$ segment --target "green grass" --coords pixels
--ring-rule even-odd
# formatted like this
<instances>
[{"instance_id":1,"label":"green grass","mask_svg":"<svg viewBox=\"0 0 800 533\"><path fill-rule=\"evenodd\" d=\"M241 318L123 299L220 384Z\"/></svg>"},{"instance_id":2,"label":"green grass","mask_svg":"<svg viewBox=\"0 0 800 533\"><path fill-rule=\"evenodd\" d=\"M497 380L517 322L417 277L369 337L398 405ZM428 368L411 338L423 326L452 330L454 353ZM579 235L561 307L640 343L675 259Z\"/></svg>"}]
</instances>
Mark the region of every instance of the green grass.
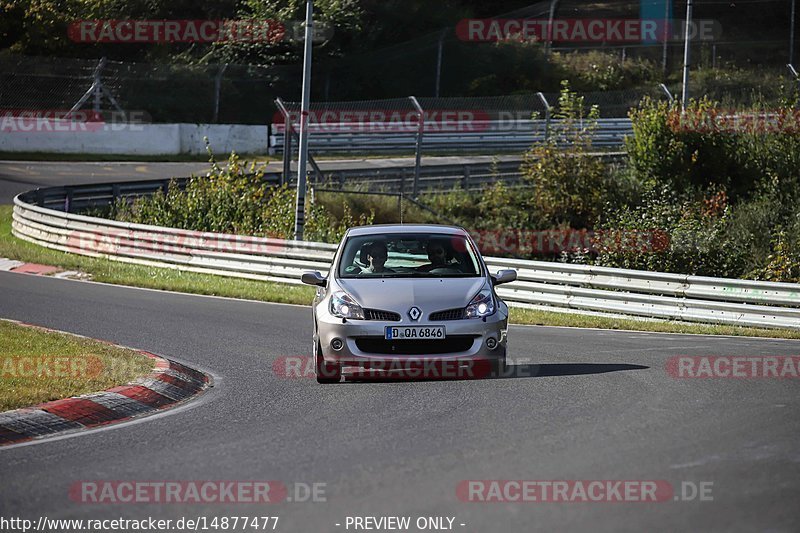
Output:
<instances>
[{"instance_id":1,"label":"green grass","mask_svg":"<svg viewBox=\"0 0 800 533\"><path fill-rule=\"evenodd\" d=\"M307 305L312 301L315 289L305 286L298 286L178 271L171 269L133 265L101 259L96 259L52 250L20 240L11 235L11 206L0 206L0 257L15 259L27 262L58 266L66 270L76 270L90 274L95 281L132 286L218 296L242 298L261 301ZM513 308L511 312L511 322L518 324L633 330L639 331L800 339L800 332L791 330L753 328L722 325L709 325L667 321L645 321L536 310Z\"/></svg>"},{"instance_id":2,"label":"green grass","mask_svg":"<svg viewBox=\"0 0 800 533\"><path fill-rule=\"evenodd\" d=\"M654 320L641 320L585 315L518 308L512 308L510 312L510 322L518 324L573 327L652 332L696 334L795 339L800 339L800 331L781 329L754 328L728 325L698 324L685 322Z\"/></svg>"},{"instance_id":3,"label":"green grass","mask_svg":"<svg viewBox=\"0 0 800 533\"><path fill-rule=\"evenodd\" d=\"M154 365L152 360L134 351L112 346L88 339L26 327L6 321L0 321L0 412L77 395L100 391L126 383L151 371Z\"/></svg>"}]
</instances>

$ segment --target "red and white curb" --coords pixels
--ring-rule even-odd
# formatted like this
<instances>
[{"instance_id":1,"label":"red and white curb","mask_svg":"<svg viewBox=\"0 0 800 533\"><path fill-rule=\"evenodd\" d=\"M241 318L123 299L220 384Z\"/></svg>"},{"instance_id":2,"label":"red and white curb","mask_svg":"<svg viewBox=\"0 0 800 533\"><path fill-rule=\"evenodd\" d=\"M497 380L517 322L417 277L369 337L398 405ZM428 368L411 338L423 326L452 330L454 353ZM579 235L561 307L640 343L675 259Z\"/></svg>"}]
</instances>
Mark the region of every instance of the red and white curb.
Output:
<instances>
[{"instance_id":1,"label":"red and white curb","mask_svg":"<svg viewBox=\"0 0 800 533\"><path fill-rule=\"evenodd\" d=\"M25 274L46 276L58 278L79 279L87 279L91 277L88 274L77 271L65 271L58 267L33 263L28 263L4 258L0 258L0 271L6 271Z\"/></svg>"},{"instance_id":2,"label":"red and white curb","mask_svg":"<svg viewBox=\"0 0 800 533\"><path fill-rule=\"evenodd\" d=\"M209 375L181 364L145 351L127 347L105 341L98 341L110 345L135 351L155 361L152 372L125 385L94 393L43 403L35 406L0 413L0 446L20 443L36 439L120 422L152 414L186 401L200 394L214 384ZM67 334L84 338L88 337L42 327L11 320L6 321L49 332Z\"/></svg>"}]
</instances>

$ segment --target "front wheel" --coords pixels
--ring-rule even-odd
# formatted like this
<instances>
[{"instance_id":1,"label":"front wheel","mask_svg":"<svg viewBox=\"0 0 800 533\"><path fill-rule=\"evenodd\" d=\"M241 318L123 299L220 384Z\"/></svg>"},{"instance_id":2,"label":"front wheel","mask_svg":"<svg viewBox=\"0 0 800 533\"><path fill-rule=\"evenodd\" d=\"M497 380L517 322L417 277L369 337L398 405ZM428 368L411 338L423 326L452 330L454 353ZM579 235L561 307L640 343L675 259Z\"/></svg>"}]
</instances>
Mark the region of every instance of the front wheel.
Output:
<instances>
[{"instance_id":1,"label":"front wheel","mask_svg":"<svg viewBox=\"0 0 800 533\"><path fill-rule=\"evenodd\" d=\"M334 363L329 363L325 361L322 355L321 345L318 341L315 345L314 355L316 379L318 383L324 384L339 383L341 379L341 365Z\"/></svg>"}]
</instances>

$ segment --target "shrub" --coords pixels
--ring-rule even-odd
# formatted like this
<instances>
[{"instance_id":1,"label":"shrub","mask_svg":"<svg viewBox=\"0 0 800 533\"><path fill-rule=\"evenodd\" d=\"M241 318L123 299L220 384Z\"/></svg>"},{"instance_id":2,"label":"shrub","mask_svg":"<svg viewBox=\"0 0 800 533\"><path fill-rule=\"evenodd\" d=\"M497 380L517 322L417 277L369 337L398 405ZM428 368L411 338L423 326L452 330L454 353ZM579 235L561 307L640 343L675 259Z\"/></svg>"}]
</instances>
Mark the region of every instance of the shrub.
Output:
<instances>
[{"instance_id":1,"label":"shrub","mask_svg":"<svg viewBox=\"0 0 800 533\"><path fill-rule=\"evenodd\" d=\"M190 177L183 190L173 181L165 192L160 190L151 196L138 198L131 202L120 200L114 206L111 215L118 220L200 231L265 236L288 239L293 238L296 200L295 190L285 185L276 187L265 182L263 166L244 164L234 152L224 168L218 165L211 155L211 170L206 177ZM328 212L323 205L313 203L307 195L304 238L337 243L348 226L372 223L375 214L354 215L346 205L343 214L337 217Z\"/></svg>"},{"instance_id":2,"label":"shrub","mask_svg":"<svg viewBox=\"0 0 800 533\"><path fill-rule=\"evenodd\" d=\"M583 98L570 90L569 84L565 80L553 117L557 121L547 142L533 146L526 154L522 169L525 183L531 187L531 196L527 206L535 212L540 225L547 227L566 225L573 228L591 228L598 221L607 204L623 202L629 188L619 181L620 175L612 172L602 159L591 155L593 132L596 128L599 111L596 106L586 109Z\"/></svg>"},{"instance_id":3,"label":"shrub","mask_svg":"<svg viewBox=\"0 0 800 533\"><path fill-rule=\"evenodd\" d=\"M551 59L563 77L572 80L572 84L577 90L586 91L605 91L626 88L641 85L658 79L660 73L653 63L645 59L633 58L622 61L618 54L594 50L587 52L552 53Z\"/></svg>"}]
</instances>

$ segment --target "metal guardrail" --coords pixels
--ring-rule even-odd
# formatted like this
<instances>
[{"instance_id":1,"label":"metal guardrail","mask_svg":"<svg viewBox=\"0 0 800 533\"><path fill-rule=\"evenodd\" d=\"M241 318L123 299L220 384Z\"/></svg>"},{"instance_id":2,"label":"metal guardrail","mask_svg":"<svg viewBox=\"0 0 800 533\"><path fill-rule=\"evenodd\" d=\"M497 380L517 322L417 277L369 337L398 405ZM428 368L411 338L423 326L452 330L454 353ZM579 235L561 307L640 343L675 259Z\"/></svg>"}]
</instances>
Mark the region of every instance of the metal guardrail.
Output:
<instances>
[{"instance_id":1,"label":"metal guardrail","mask_svg":"<svg viewBox=\"0 0 800 533\"><path fill-rule=\"evenodd\" d=\"M68 212L77 212L98 208L105 208L120 198L147 196L159 191L166 191L169 184L173 182L182 189L190 178L181 177L171 179L151 180L42 188L30 192L26 197L31 204ZM419 191L448 190L458 186L465 190L479 190L488 184L500 181L512 186L522 181L521 159L506 159L490 162L440 165L438 164L421 166ZM313 185L324 185L341 189L356 187L362 190L411 193L413 186L414 170L412 166L330 170L323 170L325 181L319 181L314 173L309 173L309 182ZM622 151L591 154L610 162L625 157ZM275 186L281 182L281 175L277 172L264 173L262 180ZM292 174L290 184L296 183L296 175Z\"/></svg>"},{"instance_id":2,"label":"metal guardrail","mask_svg":"<svg viewBox=\"0 0 800 533\"><path fill-rule=\"evenodd\" d=\"M490 150L495 151L525 151L536 142L541 142L558 129L559 121L537 120L471 122L468 126L469 131L443 131L434 127L425 130L423 145L426 152L457 152ZM310 123L309 146L314 153L377 152L381 153L404 152L414 152L417 138L417 130L400 131L385 123ZM632 135L632 125L629 118L599 119L592 137L592 145L601 148L617 148L622 146L626 135ZM283 153L286 127L283 123L272 123L269 143L271 154Z\"/></svg>"},{"instance_id":3,"label":"metal guardrail","mask_svg":"<svg viewBox=\"0 0 800 533\"><path fill-rule=\"evenodd\" d=\"M491 258L485 259L491 269L514 268L518 270L518 281L498 288L498 292L510 305L560 308L584 312L610 313L641 317L748 326L800 329L800 284L793 284L703 277L526 260ZM39 194L50 196L54 193L45 190L25 193L15 198L12 229L14 236L52 249L111 260L227 276L299 284L301 272L307 270L327 271L337 246L330 244L208 233L120 222L64 212L31 204Z\"/></svg>"}]
</instances>

